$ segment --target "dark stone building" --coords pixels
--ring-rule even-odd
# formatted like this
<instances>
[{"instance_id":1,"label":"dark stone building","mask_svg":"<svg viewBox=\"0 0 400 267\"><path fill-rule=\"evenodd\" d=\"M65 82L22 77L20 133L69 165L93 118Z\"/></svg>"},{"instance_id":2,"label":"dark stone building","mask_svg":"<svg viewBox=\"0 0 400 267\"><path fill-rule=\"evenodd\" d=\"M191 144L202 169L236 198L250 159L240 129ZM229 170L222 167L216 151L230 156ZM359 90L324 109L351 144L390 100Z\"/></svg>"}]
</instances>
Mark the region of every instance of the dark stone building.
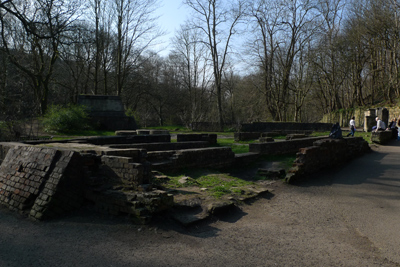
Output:
<instances>
[{"instance_id":1,"label":"dark stone building","mask_svg":"<svg viewBox=\"0 0 400 267\"><path fill-rule=\"evenodd\" d=\"M92 121L97 125L99 129L112 131L121 130L136 130L137 126L134 118L126 116L123 104L119 96L110 96L88 95L79 95L78 98L78 104L86 106L89 110L89 114Z\"/></svg>"}]
</instances>

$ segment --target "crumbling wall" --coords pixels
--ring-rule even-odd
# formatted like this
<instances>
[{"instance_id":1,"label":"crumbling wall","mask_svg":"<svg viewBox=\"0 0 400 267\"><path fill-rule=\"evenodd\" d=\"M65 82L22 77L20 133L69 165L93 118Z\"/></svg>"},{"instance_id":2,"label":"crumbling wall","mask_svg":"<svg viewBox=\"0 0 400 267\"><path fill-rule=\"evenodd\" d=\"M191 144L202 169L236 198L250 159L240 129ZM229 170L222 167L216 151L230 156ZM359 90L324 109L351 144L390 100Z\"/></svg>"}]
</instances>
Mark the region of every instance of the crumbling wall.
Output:
<instances>
[{"instance_id":1,"label":"crumbling wall","mask_svg":"<svg viewBox=\"0 0 400 267\"><path fill-rule=\"evenodd\" d=\"M292 154L297 153L299 149L310 146L316 141L321 139L325 139L328 137L313 137L301 139L289 140L273 142L259 143L255 143L249 144L249 152L262 154L263 155L275 155Z\"/></svg>"},{"instance_id":2,"label":"crumbling wall","mask_svg":"<svg viewBox=\"0 0 400 267\"><path fill-rule=\"evenodd\" d=\"M241 141L252 140L260 138L262 135L262 133L260 132L236 132L238 133L234 133L234 140L237 141Z\"/></svg>"},{"instance_id":3,"label":"crumbling wall","mask_svg":"<svg viewBox=\"0 0 400 267\"><path fill-rule=\"evenodd\" d=\"M119 179L121 185L129 187L136 190L138 185L146 184L150 183L150 163L147 162L139 163L134 162L132 158L128 157L112 156L102 156L101 159L103 167L108 167L111 172L107 172L109 176L114 176Z\"/></svg>"},{"instance_id":4,"label":"crumbling wall","mask_svg":"<svg viewBox=\"0 0 400 267\"><path fill-rule=\"evenodd\" d=\"M386 144L397 137L397 135L392 133L394 132L391 130L387 130L383 131L371 132L371 141L382 145Z\"/></svg>"},{"instance_id":5,"label":"crumbling wall","mask_svg":"<svg viewBox=\"0 0 400 267\"><path fill-rule=\"evenodd\" d=\"M332 124L330 123L305 123L283 122L252 122L254 123L242 124L239 132L266 132L281 131L287 133L298 133L306 131L312 131L323 132L331 130Z\"/></svg>"},{"instance_id":6,"label":"crumbling wall","mask_svg":"<svg viewBox=\"0 0 400 267\"><path fill-rule=\"evenodd\" d=\"M0 167L0 205L6 206L11 210L24 214L35 220L42 220L57 217L71 211L79 208L85 203L93 203L97 210L113 214L128 214L133 215L133 220L140 223L147 223L154 212L158 212L173 206L173 196L159 190L153 190L150 184L150 165L146 160L146 151L141 149L119 150L113 150L107 151L108 155L100 155L93 153L83 153L67 150L61 150L28 146L14 146L10 145L7 153ZM120 155L130 156L126 157Z\"/></svg>"},{"instance_id":7,"label":"crumbling wall","mask_svg":"<svg viewBox=\"0 0 400 267\"><path fill-rule=\"evenodd\" d=\"M107 147L114 148L122 149L125 148L140 148L145 149L148 151L157 151L174 150L178 150L196 148L204 148L209 146L211 144L207 141L193 141L189 142L176 142L172 143L168 142L152 143L130 144L110 145Z\"/></svg>"},{"instance_id":8,"label":"crumbling wall","mask_svg":"<svg viewBox=\"0 0 400 267\"><path fill-rule=\"evenodd\" d=\"M171 142L171 136L168 134L157 134L159 135L153 134L155 135L146 135L114 136L93 137L85 138L81 138L65 140L48 140L26 141L23 143L28 144L35 145L40 144L63 143L76 143L97 145L102 146L102 145L117 144L122 144L145 143L167 142Z\"/></svg>"},{"instance_id":9,"label":"crumbling wall","mask_svg":"<svg viewBox=\"0 0 400 267\"><path fill-rule=\"evenodd\" d=\"M47 148L39 148L27 146L17 146L10 149L0 167L0 204L7 206L11 210L18 211L22 213L27 213L31 218L40 220L53 217L79 207L83 201L83 184L81 168L79 162L80 154L72 151L63 151Z\"/></svg>"},{"instance_id":10,"label":"crumbling wall","mask_svg":"<svg viewBox=\"0 0 400 267\"><path fill-rule=\"evenodd\" d=\"M235 153L228 147L211 147L209 148L179 150L176 151L170 156L168 161L159 164L155 163L152 164L152 168L159 171L171 170L175 170L187 168L223 168L233 166L235 161ZM166 154L167 156L172 154Z\"/></svg>"},{"instance_id":11,"label":"crumbling wall","mask_svg":"<svg viewBox=\"0 0 400 267\"><path fill-rule=\"evenodd\" d=\"M235 156L234 152L228 147L222 147L218 148L210 148L196 149L180 150L176 152L174 160L174 165L179 168L196 167L212 167L221 168L230 166L234 163Z\"/></svg>"},{"instance_id":12,"label":"crumbling wall","mask_svg":"<svg viewBox=\"0 0 400 267\"><path fill-rule=\"evenodd\" d=\"M217 134L177 134L177 142L181 142L200 141L206 141L210 143L211 144L216 144L217 142Z\"/></svg>"},{"instance_id":13,"label":"crumbling wall","mask_svg":"<svg viewBox=\"0 0 400 267\"><path fill-rule=\"evenodd\" d=\"M315 141L313 146L302 148L300 150L297 154L297 158L294 162L293 167L289 170L285 180L288 183L296 183L304 180L308 178L313 174L323 169L330 168L337 166L363 154L370 151L370 148L367 142L361 137L351 137L353 138L335 139L327 139Z\"/></svg>"}]
</instances>

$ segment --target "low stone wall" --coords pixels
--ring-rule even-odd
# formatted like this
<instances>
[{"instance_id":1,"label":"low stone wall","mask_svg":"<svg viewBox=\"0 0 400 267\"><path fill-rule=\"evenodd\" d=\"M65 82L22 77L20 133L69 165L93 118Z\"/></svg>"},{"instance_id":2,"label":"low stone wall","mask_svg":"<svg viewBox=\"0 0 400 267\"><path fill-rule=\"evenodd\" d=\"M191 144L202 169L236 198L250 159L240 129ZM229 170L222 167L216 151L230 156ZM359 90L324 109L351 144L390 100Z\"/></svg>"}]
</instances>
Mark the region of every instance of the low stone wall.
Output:
<instances>
[{"instance_id":1,"label":"low stone wall","mask_svg":"<svg viewBox=\"0 0 400 267\"><path fill-rule=\"evenodd\" d=\"M235 155L231 148L227 147L211 147L209 148L178 150L170 157L168 161L161 164L153 164L152 167L155 170L161 171L170 170L175 170L187 168L221 168L230 167L234 165L235 159Z\"/></svg>"},{"instance_id":2,"label":"low stone wall","mask_svg":"<svg viewBox=\"0 0 400 267\"><path fill-rule=\"evenodd\" d=\"M206 141L210 143L211 144L216 144L217 142L217 134L177 134L177 142L181 142L200 141Z\"/></svg>"},{"instance_id":3,"label":"low stone wall","mask_svg":"<svg viewBox=\"0 0 400 267\"><path fill-rule=\"evenodd\" d=\"M138 148L145 149L148 151L156 151L177 150L187 149L200 148L204 148L209 146L211 144L207 141L193 141L191 142L180 142L172 143L168 142L158 143L153 143L133 144L111 145L108 147L113 148L121 149L126 148Z\"/></svg>"},{"instance_id":4,"label":"low stone wall","mask_svg":"<svg viewBox=\"0 0 400 267\"><path fill-rule=\"evenodd\" d=\"M392 130L385 130L387 131L382 131L372 132L371 135L371 141L382 145L386 144L390 141L394 139L397 136L393 135L393 134Z\"/></svg>"},{"instance_id":5,"label":"low stone wall","mask_svg":"<svg viewBox=\"0 0 400 267\"><path fill-rule=\"evenodd\" d=\"M262 133L258 132L236 132L238 133L234 133L234 140L237 141L241 141L252 140L259 139L261 137Z\"/></svg>"},{"instance_id":6,"label":"low stone wall","mask_svg":"<svg viewBox=\"0 0 400 267\"><path fill-rule=\"evenodd\" d=\"M234 160L235 156L231 148L227 147L218 147L216 148L190 149L186 150L181 150L177 151L175 155L174 162L175 168L179 167L180 168L197 167L201 168L202 167L221 168L231 166Z\"/></svg>"},{"instance_id":7,"label":"low stone wall","mask_svg":"<svg viewBox=\"0 0 400 267\"><path fill-rule=\"evenodd\" d=\"M125 130L115 131L115 135L119 136L123 136L140 135L160 135L168 135L169 133L169 131L165 130L149 130L139 129L137 130Z\"/></svg>"},{"instance_id":8,"label":"low stone wall","mask_svg":"<svg viewBox=\"0 0 400 267\"><path fill-rule=\"evenodd\" d=\"M256 153L252 153L251 152L247 153L237 154L235 156L235 162L233 167L242 167L253 163L259 159L260 155L261 154Z\"/></svg>"},{"instance_id":9,"label":"low stone wall","mask_svg":"<svg viewBox=\"0 0 400 267\"><path fill-rule=\"evenodd\" d=\"M9 150L13 148L18 145L22 145L18 143L8 142L3 142L1 143L0 144L0 165L5 158Z\"/></svg>"},{"instance_id":10,"label":"low stone wall","mask_svg":"<svg viewBox=\"0 0 400 267\"><path fill-rule=\"evenodd\" d=\"M173 150L167 150L165 151L154 151L148 152L147 160L152 163L159 162L170 161L171 158L175 155L175 151Z\"/></svg>"},{"instance_id":11,"label":"low stone wall","mask_svg":"<svg viewBox=\"0 0 400 267\"><path fill-rule=\"evenodd\" d=\"M192 125L191 129L194 131L213 132L219 132L220 130L220 126L218 122L194 122ZM231 128L235 126L233 125L229 125L225 124L224 127L228 127Z\"/></svg>"},{"instance_id":12,"label":"low stone wall","mask_svg":"<svg viewBox=\"0 0 400 267\"><path fill-rule=\"evenodd\" d=\"M309 137L304 134L288 134L285 139L287 140L291 140L298 139L306 138Z\"/></svg>"},{"instance_id":13,"label":"low stone wall","mask_svg":"<svg viewBox=\"0 0 400 267\"><path fill-rule=\"evenodd\" d=\"M137 131L135 130L117 130L119 131L115 131L115 135L118 136L128 136L137 135Z\"/></svg>"},{"instance_id":14,"label":"low stone wall","mask_svg":"<svg viewBox=\"0 0 400 267\"><path fill-rule=\"evenodd\" d=\"M150 184L150 163L146 161L146 151L141 149L115 150L103 151L106 155L91 153L81 153L74 151L35 147L24 145L20 146L13 144L2 145L0 151L8 151L0 167L0 205L6 206L11 210L25 214L31 218L37 220L49 219L63 215L67 212L80 208L85 202L90 201L100 210L114 214L128 214L132 215L141 222L147 222L153 213L172 206L173 196L161 191L153 192ZM132 157L124 157L120 155L128 155Z\"/></svg>"},{"instance_id":15,"label":"low stone wall","mask_svg":"<svg viewBox=\"0 0 400 267\"><path fill-rule=\"evenodd\" d=\"M165 191L157 190L146 192L124 192L117 190L108 190L102 193L94 191L90 191L84 196L95 204L95 209L100 212L115 215L133 215L132 219L134 223L143 224L150 223L151 215L168 209L173 206L173 199L172 195L166 193Z\"/></svg>"},{"instance_id":16,"label":"low stone wall","mask_svg":"<svg viewBox=\"0 0 400 267\"><path fill-rule=\"evenodd\" d=\"M294 163L292 168L288 172L285 179L286 182L291 184L300 182L307 179L313 174L323 169L334 167L347 162L352 159L370 151L370 148L367 142L361 137L350 137L352 138L334 139L326 139L315 141L312 146L301 148Z\"/></svg>"},{"instance_id":17,"label":"low stone wall","mask_svg":"<svg viewBox=\"0 0 400 267\"><path fill-rule=\"evenodd\" d=\"M170 142L171 142L171 136L168 134L164 135L151 135L117 136L111 136L97 137L83 138L64 140L60 140L54 141L50 140L46 141L47 140L35 141L27 141L23 143L27 144L35 145L38 144L65 143L76 143L87 144L100 145L121 144L144 143Z\"/></svg>"},{"instance_id":18,"label":"low stone wall","mask_svg":"<svg viewBox=\"0 0 400 267\"><path fill-rule=\"evenodd\" d=\"M286 133L299 133L311 131L323 132L331 130L332 124L330 123L305 123L283 122L255 122L248 124L242 124L241 127L240 132L265 132L282 131Z\"/></svg>"},{"instance_id":19,"label":"low stone wall","mask_svg":"<svg viewBox=\"0 0 400 267\"><path fill-rule=\"evenodd\" d=\"M146 162L142 163L138 163L134 162L132 158L127 157L109 156L102 156L101 161L104 166L103 167L107 166L109 171L106 175L111 178L116 178L117 183L125 187L135 190L137 189L139 185L146 184L150 184L150 163Z\"/></svg>"},{"instance_id":20,"label":"low stone wall","mask_svg":"<svg viewBox=\"0 0 400 267\"><path fill-rule=\"evenodd\" d=\"M110 150L106 150L96 152L101 154L102 155L110 156L123 157L127 157L131 159L131 162L140 163L146 162L147 158L147 150L143 149L114 149Z\"/></svg>"},{"instance_id":21,"label":"low stone wall","mask_svg":"<svg viewBox=\"0 0 400 267\"><path fill-rule=\"evenodd\" d=\"M6 206L11 210L28 214L31 218L40 220L54 217L79 207L83 201L83 190L82 169L79 163L80 155L72 151L62 151L45 148L39 148L26 146L16 147L10 149L0 167L0 204Z\"/></svg>"},{"instance_id":22,"label":"low stone wall","mask_svg":"<svg viewBox=\"0 0 400 267\"><path fill-rule=\"evenodd\" d=\"M167 142L171 142L171 137L168 133L167 135L147 135L125 136L119 136L103 137L99 137L84 139L79 141L79 143L87 143L95 145L119 144L143 143Z\"/></svg>"},{"instance_id":23,"label":"low stone wall","mask_svg":"<svg viewBox=\"0 0 400 267\"><path fill-rule=\"evenodd\" d=\"M325 136L323 137L313 137L301 139L289 140L273 142L259 143L255 143L249 144L249 152L262 154L263 155L276 155L293 154L297 153L300 148L311 146L315 141L329 138Z\"/></svg>"}]
</instances>

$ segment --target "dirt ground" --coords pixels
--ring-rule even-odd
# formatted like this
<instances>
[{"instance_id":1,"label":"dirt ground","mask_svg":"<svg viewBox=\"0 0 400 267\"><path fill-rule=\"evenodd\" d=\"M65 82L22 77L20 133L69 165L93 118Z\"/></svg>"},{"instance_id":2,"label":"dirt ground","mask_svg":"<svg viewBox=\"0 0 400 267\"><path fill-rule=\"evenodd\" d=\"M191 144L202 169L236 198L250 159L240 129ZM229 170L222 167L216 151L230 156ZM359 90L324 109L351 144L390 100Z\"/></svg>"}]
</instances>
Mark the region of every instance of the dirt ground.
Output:
<instances>
[{"instance_id":1,"label":"dirt ground","mask_svg":"<svg viewBox=\"0 0 400 267\"><path fill-rule=\"evenodd\" d=\"M273 193L250 203L244 204L239 209L190 227L183 227L167 217L160 216L154 223L148 226L139 226L131 224L128 218L113 218L96 214L89 209L82 210L65 218L47 222L31 222L5 210L0 210L0 266L400 266L400 174L400 144L395 141L392 145L375 147L374 152L352 161L348 165L316 175L315 179L300 186L292 186L277 182L272 185Z\"/></svg>"}]
</instances>

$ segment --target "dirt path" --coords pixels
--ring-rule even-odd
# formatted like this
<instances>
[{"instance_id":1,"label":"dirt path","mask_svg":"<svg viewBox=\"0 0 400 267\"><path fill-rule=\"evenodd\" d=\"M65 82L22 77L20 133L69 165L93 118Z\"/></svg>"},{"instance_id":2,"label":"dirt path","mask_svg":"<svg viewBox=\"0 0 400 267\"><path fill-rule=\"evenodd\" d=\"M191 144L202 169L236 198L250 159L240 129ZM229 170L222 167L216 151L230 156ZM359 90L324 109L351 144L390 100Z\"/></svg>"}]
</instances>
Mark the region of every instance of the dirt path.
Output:
<instances>
[{"instance_id":1,"label":"dirt path","mask_svg":"<svg viewBox=\"0 0 400 267\"><path fill-rule=\"evenodd\" d=\"M298 186L290 186L275 182L274 196L258 200L251 204L243 205L242 209L209 222L189 228L180 227L173 222L162 218L153 225L144 227L132 225L128 220L102 217L89 211L84 211L56 221L36 223L21 219L6 211L0 209L0 266L400 266L400 144L394 142L391 146L379 147L372 153L354 160L350 164L327 174L321 175L319 180Z\"/></svg>"}]
</instances>

